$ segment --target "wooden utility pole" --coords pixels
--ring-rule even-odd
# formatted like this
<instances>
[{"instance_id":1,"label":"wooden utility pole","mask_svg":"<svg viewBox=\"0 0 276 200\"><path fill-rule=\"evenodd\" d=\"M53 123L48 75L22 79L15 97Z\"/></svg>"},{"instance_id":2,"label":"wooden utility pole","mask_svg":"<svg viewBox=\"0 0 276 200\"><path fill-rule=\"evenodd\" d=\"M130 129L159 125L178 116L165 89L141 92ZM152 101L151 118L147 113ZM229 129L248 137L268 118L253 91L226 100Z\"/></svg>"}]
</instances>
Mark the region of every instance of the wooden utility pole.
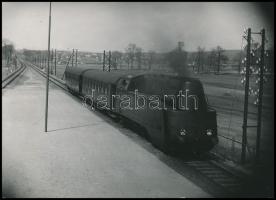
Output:
<instances>
[{"instance_id":1,"label":"wooden utility pole","mask_svg":"<svg viewBox=\"0 0 276 200\"><path fill-rule=\"evenodd\" d=\"M42 65L44 69L45 67L45 55L42 55Z\"/></svg>"},{"instance_id":2,"label":"wooden utility pole","mask_svg":"<svg viewBox=\"0 0 276 200\"><path fill-rule=\"evenodd\" d=\"M198 54L198 74L200 70L201 60L201 53L199 49Z\"/></svg>"},{"instance_id":3,"label":"wooden utility pole","mask_svg":"<svg viewBox=\"0 0 276 200\"><path fill-rule=\"evenodd\" d=\"M110 73L111 61L111 51L109 51L109 66L108 70Z\"/></svg>"},{"instance_id":4,"label":"wooden utility pole","mask_svg":"<svg viewBox=\"0 0 276 200\"><path fill-rule=\"evenodd\" d=\"M49 69L50 53L50 41L51 25L51 3L50 1L49 16L49 24L48 41L48 62L47 73L46 90L46 98L45 115L45 132L47 132L47 128L48 116L48 102L49 86Z\"/></svg>"},{"instance_id":5,"label":"wooden utility pole","mask_svg":"<svg viewBox=\"0 0 276 200\"><path fill-rule=\"evenodd\" d=\"M217 74L221 73L220 72L221 62L221 55L224 50L219 46L217 46L217 52L218 56L217 65Z\"/></svg>"},{"instance_id":6,"label":"wooden utility pole","mask_svg":"<svg viewBox=\"0 0 276 200\"><path fill-rule=\"evenodd\" d=\"M55 77L56 75L56 48L55 50Z\"/></svg>"},{"instance_id":7,"label":"wooden utility pole","mask_svg":"<svg viewBox=\"0 0 276 200\"><path fill-rule=\"evenodd\" d=\"M69 57L69 58L66 65L65 70L63 74L62 79L64 78L65 72L69 64L70 60L72 56L72 53Z\"/></svg>"},{"instance_id":8,"label":"wooden utility pole","mask_svg":"<svg viewBox=\"0 0 276 200\"><path fill-rule=\"evenodd\" d=\"M53 68L54 66L53 67L54 63L54 49L52 49L51 60L51 74L55 73L54 72Z\"/></svg>"},{"instance_id":9,"label":"wooden utility pole","mask_svg":"<svg viewBox=\"0 0 276 200\"><path fill-rule=\"evenodd\" d=\"M218 50L218 60L217 73L221 72L220 71L220 62L221 56L221 52L222 51Z\"/></svg>"},{"instance_id":10,"label":"wooden utility pole","mask_svg":"<svg viewBox=\"0 0 276 200\"><path fill-rule=\"evenodd\" d=\"M43 67L46 68L45 61L45 55L43 55Z\"/></svg>"},{"instance_id":11,"label":"wooden utility pole","mask_svg":"<svg viewBox=\"0 0 276 200\"><path fill-rule=\"evenodd\" d=\"M261 52L260 69L260 79L259 88L258 101L259 99L258 106L258 115L257 130L256 147L256 160L257 164L259 162L260 152L260 145L261 127L262 121L261 116L262 118L262 104L263 88L264 64L264 60L265 42L265 29L262 29L261 32L262 41L261 48Z\"/></svg>"},{"instance_id":12,"label":"wooden utility pole","mask_svg":"<svg viewBox=\"0 0 276 200\"><path fill-rule=\"evenodd\" d=\"M105 69L105 51L104 49L103 56L103 72Z\"/></svg>"},{"instance_id":13,"label":"wooden utility pole","mask_svg":"<svg viewBox=\"0 0 276 200\"><path fill-rule=\"evenodd\" d=\"M247 33L247 49L246 66L245 85L245 91L244 108L243 125L242 144L241 163L244 164L246 159L246 155L247 137L247 122L248 108L248 104L249 86L249 76L250 62L251 54L250 56L251 44L251 28L248 28Z\"/></svg>"},{"instance_id":14,"label":"wooden utility pole","mask_svg":"<svg viewBox=\"0 0 276 200\"><path fill-rule=\"evenodd\" d=\"M74 50L73 48L72 59L72 66L73 68L74 58Z\"/></svg>"},{"instance_id":15,"label":"wooden utility pole","mask_svg":"<svg viewBox=\"0 0 276 200\"><path fill-rule=\"evenodd\" d=\"M76 49L76 54L75 58L76 56L75 61L75 65L77 68L77 55L78 49Z\"/></svg>"}]
</instances>

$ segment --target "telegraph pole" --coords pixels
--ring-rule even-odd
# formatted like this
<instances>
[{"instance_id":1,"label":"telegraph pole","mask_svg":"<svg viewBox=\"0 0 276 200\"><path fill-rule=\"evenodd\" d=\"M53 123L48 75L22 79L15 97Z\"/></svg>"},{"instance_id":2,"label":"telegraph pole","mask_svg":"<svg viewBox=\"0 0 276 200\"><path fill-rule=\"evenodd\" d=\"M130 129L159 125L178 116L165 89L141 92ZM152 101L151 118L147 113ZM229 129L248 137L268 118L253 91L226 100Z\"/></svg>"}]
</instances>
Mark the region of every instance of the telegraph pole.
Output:
<instances>
[{"instance_id":1,"label":"telegraph pole","mask_svg":"<svg viewBox=\"0 0 276 200\"><path fill-rule=\"evenodd\" d=\"M72 55L72 53L69 57L69 58L66 65L65 70L63 74L62 79L64 78L65 72L68 66L69 66L70 61L71 57L73 60Z\"/></svg>"},{"instance_id":2,"label":"telegraph pole","mask_svg":"<svg viewBox=\"0 0 276 200\"><path fill-rule=\"evenodd\" d=\"M56 75L56 48L55 50L55 77Z\"/></svg>"},{"instance_id":3,"label":"telegraph pole","mask_svg":"<svg viewBox=\"0 0 276 200\"><path fill-rule=\"evenodd\" d=\"M78 49L76 49L76 53L75 64L77 68L77 55Z\"/></svg>"},{"instance_id":4,"label":"telegraph pole","mask_svg":"<svg viewBox=\"0 0 276 200\"><path fill-rule=\"evenodd\" d=\"M217 71L218 75L220 71L220 62L221 52L222 51L218 50L218 64Z\"/></svg>"},{"instance_id":5,"label":"telegraph pole","mask_svg":"<svg viewBox=\"0 0 276 200\"><path fill-rule=\"evenodd\" d=\"M51 65L51 74L54 74L54 50L52 47L51 54L51 61L50 59Z\"/></svg>"},{"instance_id":6,"label":"telegraph pole","mask_svg":"<svg viewBox=\"0 0 276 200\"><path fill-rule=\"evenodd\" d=\"M42 54L42 68L45 68L45 59L43 53Z\"/></svg>"},{"instance_id":7,"label":"telegraph pole","mask_svg":"<svg viewBox=\"0 0 276 200\"><path fill-rule=\"evenodd\" d=\"M105 69L105 51L104 49L103 56L103 72Z\"/></svg>"},{"instance_id":8,"label":"telegraph pole","mask_svg":"<svg viewBox=\"0 0 276 200\"><path fill-rule=\"evenodd\" d=\"M261 120L262 112L262 104L263 88L264 64L264 60L265 42L265 29L262 29L261 32L262 41L261 48L261 52L260 69L260 76L259 91L258 100L259 98L258 109L258 117L257 130L256 147L256 160L257 164L259 162L260 152L260 140L261 130L262 118Z\"/></svg>"},{"instance_id":9,"label":"telegraph pole","mask_svg":"<svg viewBox=\"0 0 276 200\"><path fill-rule=\"evenodd\" d=\"M251 54L250 56L251 44L251 28L248 28L247 33L247 49L246 66L245 87L245 91L244 110L243 125L242 144L241 163L243 164L245 163L246 155L247 136L247 123L248 107L248 103L249 85L249 76L250 60Z\"/></svg>"},{"instance_id":10,"label":"telegraph pole","mask_svg":"<svg viewBox=\"0 0 276 200\"><path fill-rule=\"evenodd\" d=\"M199 49L198 54L198 74L200 70L201 61L201 57L200 53L201 55L200 51Z\"/></svg>"},{"instance_id":11,"label":"telegraph pole","mask_svg":"<svg viewBox=\"0 0 276 200\"><path fill-rule=\"evenodd\" d=\"M110 72L111 62L111 51L109 51L109 67L108 71Z\"/></svg>"},{"instance_id":12,"label":"telegraph pole","mask_svg":"<svg viewBox=\"0 0 276 200\"><path fill-rule=\"evenodd\" d=\"M45 115L45 132L47 132L47 128L48 116L48 102L49 86L49 69L50 53L50 41L51 25L51 3L50 1L49 16L49 24L48 41L48 60L47 73L46 90L46 98Z\"/></svg>"},{"instance_id":13,"label":"telegraph pole","mask_svg":"<svg viewBox=\"0 0 276 200\"><path fill-rule=\"evenodd\" d=\"M73 48L72 59L72 66L73 68L74 55L74 50Z\"/></svg>"}]
</instances>

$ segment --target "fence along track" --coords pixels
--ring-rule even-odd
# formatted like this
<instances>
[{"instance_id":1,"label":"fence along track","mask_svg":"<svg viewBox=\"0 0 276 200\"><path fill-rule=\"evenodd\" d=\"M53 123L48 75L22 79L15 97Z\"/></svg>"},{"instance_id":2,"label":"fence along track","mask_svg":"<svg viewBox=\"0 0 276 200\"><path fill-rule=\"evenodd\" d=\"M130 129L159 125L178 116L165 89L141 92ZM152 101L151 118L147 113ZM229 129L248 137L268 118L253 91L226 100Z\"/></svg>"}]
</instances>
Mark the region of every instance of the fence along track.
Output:
<instances>
[{"instance_id":1,"label":"fence along track","mask_svg":"<svg viewBox=\"0 0 276 200\"><path fill-rule=\"evenodd\" d=\"M24 63L20 61L21 65L22 66L15 71L2 80L2 89L4 88L15 79L24 71L26 67L25 63Z\"/></svg>"},{"instance_id":2,"label":"fence along track","mask_svg":"<svg viewBox=\"0 0 276 200\"><path fill-rule=\"evenodd\" d=\"M226 196L238 196L241 192L243 186L242 179L245 178L240 175L241 174L238 175L231 171L225 168L220 164L210 158L209 160L203 160L181 161L181 157L179 161L172 161L171 159L175 160L173 159L175 158L169 158L171 161L180 167L183 164L199 173L224 191ZM66 86L65 82L49 74L49 80L64 90L68 92L69 92ZM40 69L32 63L28 63L29 67L30 66L34 69L40 74L44 77L47 78L47 74ZM211 156L207 156L209 157L213 157L213 155Z\"/></svg>"}]
</instances>

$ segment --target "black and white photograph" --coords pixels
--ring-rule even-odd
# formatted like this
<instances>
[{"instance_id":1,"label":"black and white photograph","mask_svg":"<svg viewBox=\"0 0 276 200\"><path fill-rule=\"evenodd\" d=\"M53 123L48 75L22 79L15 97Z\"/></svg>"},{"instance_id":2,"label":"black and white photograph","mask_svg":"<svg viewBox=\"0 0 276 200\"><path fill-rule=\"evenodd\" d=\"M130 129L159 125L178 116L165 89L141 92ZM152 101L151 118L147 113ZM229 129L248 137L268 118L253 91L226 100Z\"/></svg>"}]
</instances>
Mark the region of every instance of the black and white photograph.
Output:
<instances>
[{"instance_id":1,"label":"black and white photograph","mask_svg":"<svg viewBox=\"0 0 276 200\"><path fill-rule=\"evenodd\" d=\"M83 2L12 2L4 1L2 5L2 147L2 198L274 198L274 2Z\"/></svg>"}]
</instances>

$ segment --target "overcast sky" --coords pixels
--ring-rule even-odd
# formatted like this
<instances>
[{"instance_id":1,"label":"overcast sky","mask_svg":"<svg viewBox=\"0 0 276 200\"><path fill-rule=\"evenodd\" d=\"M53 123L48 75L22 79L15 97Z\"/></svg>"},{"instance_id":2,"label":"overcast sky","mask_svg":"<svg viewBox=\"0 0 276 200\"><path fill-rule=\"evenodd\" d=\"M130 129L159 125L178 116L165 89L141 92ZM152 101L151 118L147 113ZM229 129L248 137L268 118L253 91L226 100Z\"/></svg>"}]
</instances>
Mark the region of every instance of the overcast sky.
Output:
<instances>
[{"instance_id":1,"label":"overcast sky","mask_svg":"<svg viewBox=\"0 0 276 200\"><path fill-rule=\"evenodd\" d=\"M196 3L180 2L138 2L134 3L114 2L54 2L52 5L52 18L51 47L64 50L69 49L76 48L82 51L124 50L129 43L134 43L143 48L143 50L167 51L176 47L178 41L184 41L186 50L191 51L196 50L197 46L202 46L207 50L218 45L222 46L225 49L241 49L242 34L245 27L250 27L255 31L260 31L262 27L266 29L269 41L273 44L273 30L274 32L273 20L269 21L268 17L261 12L260 7L253 3L224 3L208 2L204 3L200 2ZM2 4L2 37L13 41L17 49L27 48L28 49L47 49L49 4L44 2L6 2ZM271 3L265 9L273 7Z\"/></svg>"}]
</instances>

